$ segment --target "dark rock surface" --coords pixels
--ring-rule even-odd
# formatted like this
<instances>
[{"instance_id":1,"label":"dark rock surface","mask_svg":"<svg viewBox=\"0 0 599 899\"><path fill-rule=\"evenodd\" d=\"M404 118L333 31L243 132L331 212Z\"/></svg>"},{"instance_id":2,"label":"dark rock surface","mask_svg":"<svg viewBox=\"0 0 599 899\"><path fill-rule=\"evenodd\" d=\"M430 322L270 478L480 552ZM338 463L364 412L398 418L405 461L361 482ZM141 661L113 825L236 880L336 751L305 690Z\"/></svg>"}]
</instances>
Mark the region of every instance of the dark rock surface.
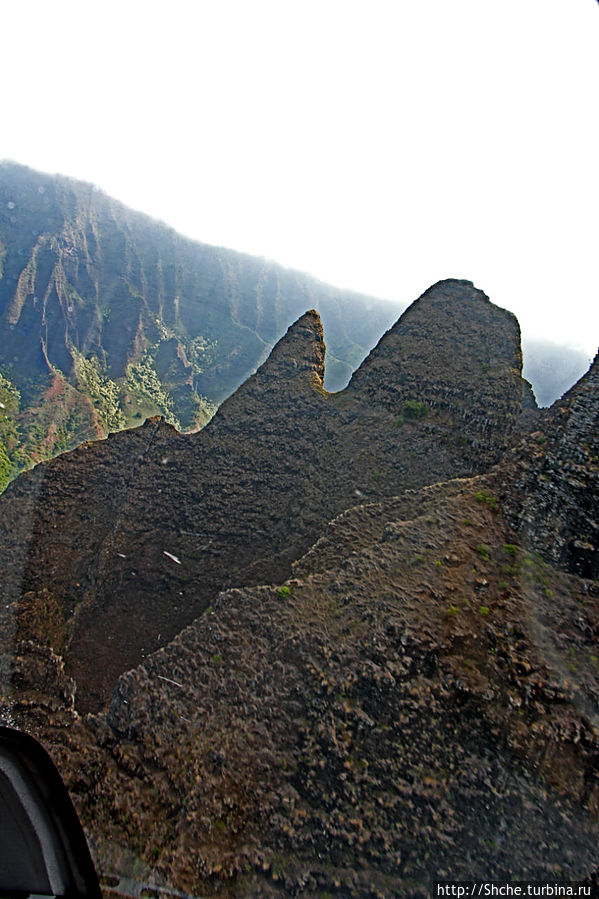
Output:
<instances>
[{"instance_id":1,"label":"dark rock surface","mask_svg":"<svg viewBox=\"0 0 599 899\"><path fill-rule=\"evenodd\" d=\"M405 312L395 326L383 336L376 349L352 377L348 391L357 393L377 406L395 410L406 402L423 402L431 410L449 414L460 423L461 430L490 462L497 461L509 441L515 420L523 409L520 391L522 362L519 327L515 316L494 306L486 295L467 281L448 280L433 286Z\"/></svg>"},{"instance_id":2,"label":"dark rock surface","mask_svg":"<svg viewBox=\"0 0 599 899\"><path fill-rule=\"evenodd\" d=\"M328 520L359 501L392 495L405 488L484 471L516 433L522 406L523 383L514 367L519 361L519 335L516 321L468 284L443 281L413 305L365 362L346 391L328 395L323 386L325 348L321 322L315 311L304 314L274 349L266 363L220 409L208 426L196 434L182 435L158 419L71 452L20 477L0 500L5 516L8 563L2 592L6 602L16 602L22 592L50 589L62 611L69 635L63 648L68 670L77 680L79 708L95 709L108 699L118 675L169 640L201 613L223 588L286 579L292 562L313 543ZM456 340L460 324L466 336L463 361L456 343L452 366L439 350L437 316L445 327L446 306L450 306ZM462 373L474 366L486 391L489 377L499 399L480 402ZM418 332L418 349L428 360L425 369L417 368L422 394L408 369L416 363L413 334L402 325L405 317ZM392 341L402 362L400 377L388 353ZM494 318L498 322L492 358L486 350ZM443 402L436 405L433 396L435 386ZM371 392L375 369L378 392ZM408 395L403 386L407 378L412 386ZM493 368L482 372L489 357ZM479 329L476 309L482 309ZM491 424L501 418L502 429Z\"/></svg>"},{"instance_id":3,"label":"dark rock surface","mask_svg":"<svg viewBox=\"0 0 599 899\"><path fill-rule=\"evenodd\" d=\"M119 679L108 710L100 715L74 718L66 687L51 682L42 703L32 691L36 679L21 674L21 691L12 711L17 721L49 742L84 820L102 870L132 871L145 883L166 883L197 895L260 896L375 896L427 895L435 878L576 880L598 869L599 823L598 735L599 671L594 654L599 623L599 591L529 554L517 543L495 501L498 477L494 474L405 492L401 497L351 509L333 521L284 585L229 590L175 640ZM20 672L35 659L19 646Z\"/></svg>"},{"instance_id":4,"label":"dark rock surface","mask_svg":"<svg viewBox=\"0 0 599 899\"><path fill-rule=\"evenodd\" d=\"M510 520L528 546L553 563L583 577L597 579L599 575L599 405L597 401L599 390L599 355L587 374L560 399L556 401L543 421L543 426L526 438L515 454L516 468L509 467L510 476L504 487Z\"/></svg>"},{"instance_id":5,"label":"dark rock surface","mask_svg":"<svg viewBox=\"0 0 599 899\"><path fill-rule=\"evenodd\" d=\"M467 282L443 282L430 289L383 339L344 392L332 396L323 388L323 330L316 312L305 313L276 346L267 362L226 402L203 432L183 436L160 420L75 451L20 477L0 499L0 535L8 558L2 608L2 681L4 716L43 739L65 776L102 871L203 896L426 896L435 879L575 881L599 871L599 592L591 537L596 505L597 364L549 413L539 414L520 376L518 324ZM460 329L468 358L460 358Z\"/></svg>"}]
</instances>

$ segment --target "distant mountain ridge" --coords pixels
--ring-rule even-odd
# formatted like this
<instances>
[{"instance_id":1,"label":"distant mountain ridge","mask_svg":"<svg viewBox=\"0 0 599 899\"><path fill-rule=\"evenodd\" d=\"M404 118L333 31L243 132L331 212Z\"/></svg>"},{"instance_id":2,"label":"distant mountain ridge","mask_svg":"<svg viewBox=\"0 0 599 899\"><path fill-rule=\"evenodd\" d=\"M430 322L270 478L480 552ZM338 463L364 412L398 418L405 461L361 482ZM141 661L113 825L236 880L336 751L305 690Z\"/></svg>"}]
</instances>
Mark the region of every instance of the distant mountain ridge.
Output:
<instances>
[{"instance_id":1,"label":"distant mountain ridge","mask_svg":"<svg viewBox=\"0 0 599 899\"><path fill-rule=\"evenodd\" d=\"M261 363L286 327L307 308L318 307L327 332L327 389L340 389L383 331L398 317L396 305L332 287L268 261L192 241L147 216L132 211L89 185L60 176L47 175L5 162L0 167L0 399L6 409L0 424L0 487L15 471L83 442L161 414L174 425L185 430L203 426L218 405Z\"/></svg>"}]
</instances>

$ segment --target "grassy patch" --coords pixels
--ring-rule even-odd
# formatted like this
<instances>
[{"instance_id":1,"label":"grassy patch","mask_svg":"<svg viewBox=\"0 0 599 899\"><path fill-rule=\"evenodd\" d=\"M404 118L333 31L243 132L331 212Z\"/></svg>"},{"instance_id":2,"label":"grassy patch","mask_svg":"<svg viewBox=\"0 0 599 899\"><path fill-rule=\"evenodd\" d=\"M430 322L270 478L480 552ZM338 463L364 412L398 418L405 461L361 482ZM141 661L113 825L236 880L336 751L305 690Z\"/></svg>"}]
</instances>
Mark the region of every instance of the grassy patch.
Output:
<instances>
[{"instance_id":1,"label":"grassy patch","mask_svg":"<svg viewBox=\"0 0 599 899\"><path fill-rule=\"evenodd\" d=\"M421 419L427 416L429 411L428 406L424 403L414 400L407 400L403 406L403 415L405 419L412 420Z\"/></svg>"},{"instance_id":2,"label":"grassy patch","mask_svg":"<svg viewBox=\"0 0 599 899\"><path fill-rule=\"evenodd\" d=\"M18 468L13 454L20 441L17 419L20 410L21 394L7 377L0 374L0 492L4 489L11 479L16 475Z\"/></svg>"},{"instance_id":3,"label":"grassy patch","mask_svg":"<svg viewBox=\"0 0 599 899\"><path fill-rule=\"evenodd\" d=\"M493 511L497 511L498 507L498 502L497 498L481 490L476 493L475 496L476 501L480 503L484 503Z\"/></svg>"},{"instance_id":4,"label":"grassy patch","mask_svg":"<svg viewBox=\"0 0 599 899\"><path fill-rule=\"evenodd\" d=\"M175 427L181 429L180 421L175 414L172 398L163 386L154 367L154 358L157 348L155 347L146 351L139 361L127 365L127 374L122 386L123 393L129 400L128 405L134 405L146 416L159 413L163 415L167 421ZM133 414L132 409L127 412L131 418Z\"/></svg>"},{"instance_id":5,"label":"grassy patch","mask_svg":"<svg viewBox=\"0 0 599 899\"><path fill-rule=\"evenodd\" d=\"M119 404L119 386L103 372L99 361L96 357L86 358L75 347L71 347L77 380L81 391L89 397L100 418L108 431L116 431L125 427L126 421Z\"/></svg>"},{"instance_id":6,"label":"grassy patch","mask_svg":"<svg viewBox=\"0 0 599 899\"><path fill-rule=\"evenodd\" d=\"M552 581L551 575L547 565L537 553L531 553L523 555L521 562L520 572L523 578L529 582L541 587L549 588Z\"/></svg>"}]
</instances>

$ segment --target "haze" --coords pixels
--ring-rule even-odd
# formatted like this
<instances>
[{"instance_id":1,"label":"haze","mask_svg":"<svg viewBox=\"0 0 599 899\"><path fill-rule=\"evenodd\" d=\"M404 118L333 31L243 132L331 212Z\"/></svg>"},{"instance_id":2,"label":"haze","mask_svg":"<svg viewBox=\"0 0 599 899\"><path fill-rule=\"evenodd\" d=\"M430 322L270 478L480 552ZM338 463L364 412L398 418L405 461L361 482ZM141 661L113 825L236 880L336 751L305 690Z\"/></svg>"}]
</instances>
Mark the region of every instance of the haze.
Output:
<instances>
[{"instance_id":1,"label":"haze","mask_svg":"<svg viewBox=\"0 0 599 899\"><path fill-rule=\"evenodd\" d=\"M596 352L599 339L597 256L599 188L596 171L599 8L592 0L506 0L500 5L473 0L406 2L268 2L72 3L10 3L3 11L3 132L0 155L34 167L92 181L112 195L199 240L265 256L339 285L407 304L440 277L466 277L518 315L524 334Z\"/></svg>"}]
</instances>

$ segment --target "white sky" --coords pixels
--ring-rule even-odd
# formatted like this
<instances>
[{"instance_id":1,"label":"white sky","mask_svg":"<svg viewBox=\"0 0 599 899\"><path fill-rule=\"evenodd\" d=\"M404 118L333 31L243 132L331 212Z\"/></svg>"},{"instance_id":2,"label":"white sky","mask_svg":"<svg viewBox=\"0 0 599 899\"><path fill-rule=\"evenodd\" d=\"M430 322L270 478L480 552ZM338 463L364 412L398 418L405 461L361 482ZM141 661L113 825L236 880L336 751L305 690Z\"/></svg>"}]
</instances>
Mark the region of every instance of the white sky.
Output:
<instances>
[{"instance_id":1,"label":"white sky","mask_svg":"<svg viewBox=\"0 0 599 899\"><path fill-rule=\"evenodd\" d=\"M466 277L519 317L524 334L579 346L593 355L599 343L598 176L599 5L593 0L276 0L197 0L193 2L10 0L2 7L0 157L91 181L129 205L161 219L193 238L268 257L338 285L407 303L441 277Z\"/></svg>"}]
</instances>

